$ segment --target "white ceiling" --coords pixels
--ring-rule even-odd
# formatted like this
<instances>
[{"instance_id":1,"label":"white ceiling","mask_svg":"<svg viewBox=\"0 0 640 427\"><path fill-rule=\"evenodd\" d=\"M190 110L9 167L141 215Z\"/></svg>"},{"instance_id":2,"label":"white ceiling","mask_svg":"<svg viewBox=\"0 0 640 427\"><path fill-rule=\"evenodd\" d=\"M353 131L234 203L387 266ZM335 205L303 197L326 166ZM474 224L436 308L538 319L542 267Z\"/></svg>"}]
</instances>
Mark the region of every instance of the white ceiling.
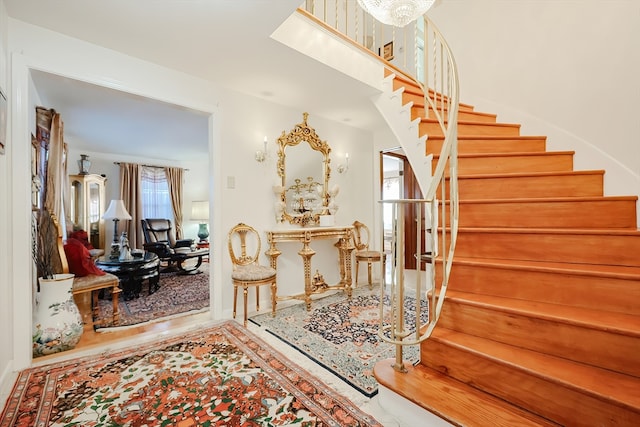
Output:
<instances>
[{"instance_id":1,"label":"white ceiling","mask_svg":"<svg viewBox=\"0 0 640 427\"><path fill-rule=\"evenodd\" d=\"M313 114L364 129L375 127L379 117L369 99L371 92L370 88L283 45L268 36L301 4L300 0L117 0L104 1L83 0L4 0L9 17L36 25L205 79L228 88L286 106L301 108ZM65 124L65 134L80 150L148 156L148 149L134 144L143 138L154 141L155 153L177 153L168 148L180 141L182 158L173 160L192 160L207 149L207 117L203 114L172 105L41 72L33 72L34 83L46 107L54 108L61 113Z\"/></svg>"}]
</instances>

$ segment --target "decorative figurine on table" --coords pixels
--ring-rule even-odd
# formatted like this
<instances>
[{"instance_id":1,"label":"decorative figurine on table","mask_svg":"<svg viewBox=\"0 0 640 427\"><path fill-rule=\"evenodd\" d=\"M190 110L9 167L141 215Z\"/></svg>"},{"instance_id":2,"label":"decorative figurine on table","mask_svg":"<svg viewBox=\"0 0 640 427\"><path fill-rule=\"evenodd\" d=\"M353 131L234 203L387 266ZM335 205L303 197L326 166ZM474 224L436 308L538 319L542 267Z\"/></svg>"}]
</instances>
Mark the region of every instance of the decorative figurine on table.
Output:
<instances>
[{"instance_id":1,"label":"decorative figurine on table","mask_svg":"<svg viewBox=\"0 0 640 427\"><path fill-rule=\"evenodd\" d=\"M129 245L129 241L126 232L123 232L120 239L120 250L119 261L129 261L133 259L133 255L131 254L131 250Z\"/></svg>"}]
</instances>

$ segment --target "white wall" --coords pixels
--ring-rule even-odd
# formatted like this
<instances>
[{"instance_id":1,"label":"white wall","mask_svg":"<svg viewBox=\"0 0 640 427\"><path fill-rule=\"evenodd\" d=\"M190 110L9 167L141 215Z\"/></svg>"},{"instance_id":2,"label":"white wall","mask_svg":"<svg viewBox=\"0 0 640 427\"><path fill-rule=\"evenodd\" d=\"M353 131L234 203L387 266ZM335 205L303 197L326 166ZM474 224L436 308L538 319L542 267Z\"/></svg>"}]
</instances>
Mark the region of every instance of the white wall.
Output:
<instances>
[{"instance_id":1,"label":"white wall","mask_svg":"<svg viewBox=\"0 0 640 427\"><path fill-rule=\"evenodd\" d=\"M287 133L297 124L302 122L304 109L294 109L273 104L257 98L224 91L220 102L224 107L224 126L222 133L224 166L222 195L224 215L223 230L225 234L221 238L226 239L226 231L239 222L247 223L261 232L262 240L262 253L267 250L265 231L277 226L274 207L276 200L271 187L280 181L276 167L277 158L276 141L283 132ZM349 225L356 219L369 223L373 221L372 211L374 204L370 189L372 180L371 147L372 134L343 124L329 121L310 113L307 124L315 129L320 139L327 142L331 148L331 168L330 187L336 184L341 188L336 200L340 207L336 216L336 225ZM278 286L280 296L302 293L304 286L301 258L297 253L301 247L301 243L283 243L278 246L284 252L278 259ZM318 241L311 246L318 252L312 259L312 275L318 268L329 284L338 282L337 261L337 250L332 246L335 241ZM269 157L263 164L254 160L255 151L262 149L263 136L267 136ZM350 156L350 166L347 174L338 174L337 165L343 162L346 151ZM232 295L230 290L223 295L223 305L228 312L232 306ZM267 290L261 293L262 307L269 307ZM225 248L224 261L225 270L230 270L231 264ZM249 292L249 307L254 306L254 294ZM235 181L235 188L227 188L228 179ZM268 258L263 255L261 262L268 265ZM312 99L308 106L312 108Z\"/></svg>"},{"instance_id":2,"label":"white wall","mask_svg":"<svg viewBox=\"0 0 640 427\"><path fill-rule=\"evenodd\" d=\"M11 262L8 255L11 251L11 241L8 237L11 225L9 204L8 203L10 188L10 169L9 154L0 155L0 236L4 236L0 241L0 325L4 325L0 330L0 343L13 343L12 289L9 284L11 275L10 270ZM8 70L7 41L7 23L8 19L4 2L0 0L0 88L10 101ZM0 399L2 399L2 385L9 382L12 368L12 346L3 344L0 348ZM5 143L9 143L10 128L5 138ZM11 149L9 144L7 151Z\"/></svg>"},{"instance_id":3,"label":"white wall","mask_svg":"<svg viewBox=\"0 0 640 427\"><path fill-rule=\"evenodd\" d=\"M498 113L498 122L522 123L522 135L548 135L548 148L552 150L576 150L575 169L605 169L605 192L610 195L640 195L640 107L637 100L640 95L640 50L637 43L640 38L640 3L636 0L570 0L548 1L458 0L440 2L428 14L445 36L453 51L459 68L461 101L477 106L476 110Z\"/></svg>"},{"instance_id":4,"label":"white wall","mask_svg":"<svg viewBox=\"0 0 640 427\"><path fill-rule=\"evenodd\" d=\"M214 317L230 316L232 304L231 270L226 247L227 231L239 221L244 221L263 231L275 225L273 205L275 200L271 188L276 179L274 140L283 132L287 132L302 119L303 110L287 108L250 97L223 91L215 84L161 67L43 29L9 19L9 48L11 52L12 88L21 101L12 106L13 118L13 145L16 149L10 192L12 223L15 236L21 236L8 244L6 261L16 266L0 289L10 295L6 310L2 310L16 335L8 334L5 358L0 370L10 371L12 359L17 370L30 364L31 318L31 291L25 284L31 283L29 239L30 190L28 182L30 135L34 125L33 111L37 97L29 75L32 68L210 113L210 146L206 173L201 172L202 165L183 165L195 171L199 200L205 187L213 206L210 239L212 243L212 304ZM356 219L371 223L373 216L371 146L372 134L340 123L334 123L311 115L308 122L332 148L332 163L334 167L342 161L345 152L350 152L350 169L346 175L332 174L331 183L340 185L338 223L349 224ZM303 283L298 250L293 243L281 257L283 268L279 275L282 294L303 292ZM108 176L118 176L113 160L130 160L126 158L111 159L101 153L82 153L92 155L93 171L104 170ZM271 142L271 160L265 164L255 162L254 155L266 134ZM331 270L335 270L335 262L317 255L314 259L330 283L332 279L321 263L331 263ZM227 177L235 177L235 189L226 188ZM70 140L70 159L79 157ZM262 292L263 307L268 307L268 292ZM332 254L337 251L329 245Z\"/></svg>"}]
</instances>

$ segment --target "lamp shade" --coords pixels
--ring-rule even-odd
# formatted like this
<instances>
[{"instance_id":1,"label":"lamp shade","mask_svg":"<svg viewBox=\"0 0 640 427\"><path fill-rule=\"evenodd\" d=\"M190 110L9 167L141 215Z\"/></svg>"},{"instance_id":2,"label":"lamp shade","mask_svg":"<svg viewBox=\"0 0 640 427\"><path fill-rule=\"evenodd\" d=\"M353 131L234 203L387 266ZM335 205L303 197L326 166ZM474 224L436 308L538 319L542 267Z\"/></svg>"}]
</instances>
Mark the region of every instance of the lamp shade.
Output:
<instances>
[{"instance_id":1,"label":"lamp shade","mask_svg":"<svg viewBox=\"0 0 640 427\"><path fill-rule=\"evenodd\" d=\"M111 201L107 209L103 215L103 219L131 220L132 218L126 209L123 200L111 200Z\"/></svg>"},{"instance_id":2,"label":"lamp shade","mask_svg":"<svg viewBox=\"0 0 640 427\"><path fill-rule=\"evenodd\" d=\"M192 204L191 219L195 221L205 222L209 222L209 201L193 201Z\"/></svg>"}]
</instances>

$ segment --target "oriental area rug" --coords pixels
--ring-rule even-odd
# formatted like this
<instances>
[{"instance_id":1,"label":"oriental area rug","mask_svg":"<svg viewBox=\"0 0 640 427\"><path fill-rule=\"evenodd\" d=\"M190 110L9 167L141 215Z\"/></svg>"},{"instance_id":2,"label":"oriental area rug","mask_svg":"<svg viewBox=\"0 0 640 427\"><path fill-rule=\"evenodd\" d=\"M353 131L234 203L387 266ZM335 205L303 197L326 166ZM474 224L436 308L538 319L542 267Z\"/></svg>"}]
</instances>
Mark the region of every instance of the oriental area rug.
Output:
<instances>
[{"instance_id":1,"label":"oriental area rug","mask_svg":"<svg viewBox=\"0 0 640 427\"><path fill-rule=\"evenodd\" d=\"M117 325L113 325L112 318L113 308L110 294L99 300L99 314L94 320L94 330L101 332L107 332L135 325L165 320L169 318L187 315L208 310L209 304L209 263L204 262L200 267L201 273L192 275L182 275L177 272L160 272L159 289L150 295L146 280L142 286L142 291L139 297L127 300L120 296L119 301L120 320Z\"/></svg>"},{"instance_id":2,"label":"oriental area rug","mask_svg":"<svg viewBox=\"0 0 640 427\"><path fill-rule=\"evenodd\" d=\"M323 367L367 397L374 397L378 391L378 385L373 375L373 368L378 361L395 357L395 346L382 341L378 335L380 312L379 304L380 298L379 288L369 289L365 287L354 289L351 300L347 298L344 292L339 292L327 297L317 299L312 302L311 311L307 311L304 303L277 310L275 318L269 313L252 316L249 320L295 349L305 356ZM419 346L404 346L403 357L406 362L414 363L419 360ZM404 311L407 321L415 318L415 298L405 297ZM424 300L421 306L421 318L424 324L428 321L428 304ZM386 295L385 303L388 307L388 300Z\"/></svg>"},{"instance_id":3,"label":"oriental area rug","mask_svg":"<svg viewBox=\"0 0 640 427\"><path fill-rule=\"evenodd\" d=\"M383 426L372 417L362 412L348 399L334 391L236 322L227 321L220 324L128 348L28 369L20 372L0 418L0 427L35 426L196 426L265 426L288 425L311 426Z\"/></svg>"}]
</instances>

